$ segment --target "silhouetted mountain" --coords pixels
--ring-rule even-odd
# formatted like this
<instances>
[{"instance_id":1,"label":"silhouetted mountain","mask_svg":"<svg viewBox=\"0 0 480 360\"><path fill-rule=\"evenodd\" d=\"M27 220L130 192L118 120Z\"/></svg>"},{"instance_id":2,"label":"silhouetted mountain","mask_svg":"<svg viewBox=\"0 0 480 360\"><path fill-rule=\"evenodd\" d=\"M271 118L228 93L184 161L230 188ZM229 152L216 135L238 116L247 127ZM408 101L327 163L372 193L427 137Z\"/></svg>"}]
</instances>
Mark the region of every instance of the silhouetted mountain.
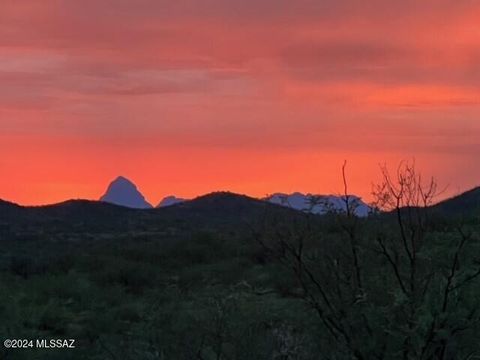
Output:
<instances>
[{"instance_id":1,"label":"silhouetted mountain","mask_svg":"<svg viewBox=\"0 0 480 360\"><path fill-rule=\"evenodd\" d=\"M72 200L46 206L24 207L6 202L0 202L0 222L8 222L22 231L41 227L47 232L75 231L80 232L101 232L105 230L120 232L137 231L144 228L155 229L162 229L172 227L194 228L213 227L220 225L228 225L234 228L239 225L251 224L266 216L284 216L290 218L304 215L301 211L271 202L229 192L215 192L193 199L146 211L114 204L106 202L103 196L102 201Z\"/></svg>"},{"instance_id":2,"label":"silhouetted mountain","mask_svg":"<svg viewBox=\"0 0 480 360\"><path fill-rule=\"evenodd\" d=\"M205 223L242 223L256 221L267 212L271 214L294 215L302 215L298 211L286 208L244 195L237 194L229 192L215 192L198 197L194 199L156 210L164 217L169 217L181 219L188 219Z\"/></svg>"},{"instance_id":3,"label":"silhouetted mountain","mask_svg":"<svg viewBox=\"0 0 480 360\"><path fill-rule=\"evenodd\" d=\"M443 201L431 207L435 210L443 213L454 214L458 215L476 213L480 213L480 187L478 187L451 198Z\"/></svg>"},{"instance_id":4,"label":"silhouetted mountain","mask_svg":"<svg viewBox=\"0 0 480 360\"><path fill-rule=\"evenodd\" d=\"M164 198L163 198L159 204L158 203L157 208L170 206L173 205L187 201L187 200L182 198L178 198L175 196L168 196Z\"/></svg>"},{"instance_id":5,"label":"silhouetted mountain","mask_svg":"<svg viewBox=\"0 0 480 360\"><path fill-rule=\"evenodd\" d=\"M92 234L96 233L111 232L125 234L144 231L144 229L163 232L167 229L178 231L227 228L232 229L247 229L246 225L250 225L258 221L266 212L270 214L291 217L304 215L300 212L243 195L224 192L218 192L205 195L192 200L161 208L146 210L130 208L99 201L79 200L71 200L53 205L30 207L24 207L6 203L0 205L0 223L8 223L17 234L27 234L31 237L37 237L39 233L38 228L42 229L41 234L56 237L68 232ZM4 206L9 211L1 211Z\"/></svg>"},{"instance_id":6,"label":"silhouetted mountain","mask_svg":"<svg viewBox=\"0 0 480 360\"><path fill-rule=\"evenodd\" d=\"M0 211L4 209L21 208L21 206L12 202L7 201L0 199Z\"/></svg>"},{"instance_id":7,"label":"silhouetted mountain","mask_svg":"<svg viewBox=\"0 0 480 360\"><path fill-rule=\"evenodd\" d=\"M70 200L55 204L37 207L28 208L33 212L38 213L43 213L52 217L64 217L72 219L85 217L89 217L101 219L107 216L119 216L123 214L130 214L135 213L134 209L106 202L79 199L77 200Z\"/></svg>"},{"instance_id":8,"label":"silhouetted mountain","mask_svg":"<svg viewBox=\"0 0 480 360\"><path fill-rule=\"evenodd\" d=\"M264 201L244 195L227 192L215 192L201 196L200 196L192 200L177 204L173 207L177 209L196 211L200 211L208 213L215 213L220 216L222 213L226 215L235 214L239 216L253 210L264 209L267 204Z\"/></svg>"},{"instance_id":9,"label":"silhouetted mountain","mask_svg":"<svg viewBox=\"0 0 480 360\"><path fill-rule=\"evenodd\" d=\"M8 205L0 204L0 223L8 223L11 228L18 234L30 234L35 237L44 234L52 234L60 235L64 232L84 232L123 231L127 231L130 224L129 219L131 217L135 218L135 214L143 212L138 210L98 201L80 200L70 200L61 203L43 206L34 206L26 207L15 205Z\"/></svg>"},{"instance_id":10,"label":"silhouetted mountain","mask_svg":"<svg viewBox=\"0 0 480 360\"><path fill-rule=\"evenodd\" d=\"M106 194L101 197L100 201L106 202L122 206L133 208L142 209L146 209L154 207L144 199L146 198L140 193L141 192L137 189L136 185L129 180L121 176L120 176L111 183L108 188Z\"/></svg>"},{"instance_id":11,"label":"silhouetted mountain","mask_svg":"<svg viewBox=\"0 0 480 360\"><path fill-rule=\"evenodd\" d=\"M329 212L346 212L346 205L345 198L341 196L304 194L297 192L290 194L276 193L264 199L269 202L305 212L310 212L316 214L325 214ZM358 197L353 195L349 197L349 205L356 215L362 217L367 216L371 208Z\"/></svg>"},{"instance_id":12,"label":"silhouetted mountain","mask_svg":"<svg viewBox=\"0 0 480 360\"><path fill-rule=\"evenodd\" d=\"M22 210L23 208L21 206L11 202L3 200L0 199L0 223L3 219L3 221L7 221L9 219L14 219L22 215Z\"/></svg>"}]
</instances>

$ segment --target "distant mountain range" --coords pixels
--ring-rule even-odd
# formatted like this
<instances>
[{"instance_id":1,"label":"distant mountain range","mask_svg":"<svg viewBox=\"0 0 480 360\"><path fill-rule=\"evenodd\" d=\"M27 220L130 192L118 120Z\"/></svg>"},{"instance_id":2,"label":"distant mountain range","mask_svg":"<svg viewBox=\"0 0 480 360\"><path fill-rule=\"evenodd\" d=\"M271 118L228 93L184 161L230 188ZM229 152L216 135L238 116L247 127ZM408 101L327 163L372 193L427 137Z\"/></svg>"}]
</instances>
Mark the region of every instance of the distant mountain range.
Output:
<instances>
[{"instance_id":1,"label":"distant mountain range","mask_svg":"<svg viewBox=\"0 0 480 360\"><path fill-rule=\"evenodd\" d=\"M71 200L56 204L44 206L22 206L9 202L0 200L0 239L12 233L16 233L20 238L31 239L41 237L44 232L58 236L66 232L90 233L97 232L102 233L110 230L121 233L128 233L136 229L143 231L148 228L161 232L170 231L176 231L179 226L199 229L205 227L247 228L252 224L260 222L266 216L279 219L291 219L297 216L303 216L304 212L267 201L227 192L216 192L172 205L153 209L136 209L107 203L100 201L78 200ZM464 217L469 218L480 215L480 188L476 188L430 207L431 213L449 218L456 217ZM291 201L302 197L294 196Z\"/></svg>"},{"instance_id":2,"label":"distant mountain range","mask_svg":"<svg viewBox=\"0 0 480 360\"><path fill-rule=\"evenodd\" d=\"M267 197L263 200L276 204L292 208L293 209L316 214L325 214L329 212L347 212L347 203L350 210L350 212L360 217L368 216L371 210L370 206L363 202L360 197L352 195L347 196L324 195L304 194L296 192L291 194L277 193Z\"/></svg>"},{"instance_id":3,"label":"distant mountain range","mask_svg":"<svg viewBox=\"0 0 480 360\"><path fill-rule=\"evenodd\" d=\"M290 194L276 193L261 200L304 212L310 212L316 214L324 214L328 212L345 212L347 209L347 203L344 196L325 195L303 194L299 192ZM100 198L101 201L132 208L144 209L153 207L145 199L134 183L124 177L120 176L110 184L105 195ZM348 197L348 203L352 212L356 215L362 217L367 216L370 211L370 207L362 201L360 197L352 195ZM167 196L156 207L166 207L186 202L188 199L179 198L174 196Z\"/></svg>"},{"instance_id":4,"label":"distant mountain range","mask_svg":"<svg viewBox=\"0 0 480 360\"><path fill-rule=\"evenodd\" d=\"M323 214L331 208L345 210L345 202L342 196L317 196L309 194L305 195L300 193L286 194L277 193L262 199L255 199L247 196L226 192L217 192L201 196L191 200L180 199L172 196L165 198L156 209L151 206L132 182L125 178L120 177L111 183L101 201L77 200L69 200L61 203L44 206L21 206L11 202L0 200L0 226L4 222L22 223L26 226L41 222L58 220L72 222L78 226L85 225L103 227L109 224L120 229L128 225L130 217L137 217L158 222L160 218L167 217L178 219L193 217L197 219L206 219L211 216L220 221L238 219L245 217L255 218L261 215L264 209L269 209L274 212L280 211L289 214L307 212ZM448 216L458 216L476 214L480 214L480 187L433 205L430 209L436 213ZM369 208L359 197L351 196L349 201L354 206L356 215L361 216L368 214ZM147 211L137 209L152 209Z\"/></svg>"}]
</instances>

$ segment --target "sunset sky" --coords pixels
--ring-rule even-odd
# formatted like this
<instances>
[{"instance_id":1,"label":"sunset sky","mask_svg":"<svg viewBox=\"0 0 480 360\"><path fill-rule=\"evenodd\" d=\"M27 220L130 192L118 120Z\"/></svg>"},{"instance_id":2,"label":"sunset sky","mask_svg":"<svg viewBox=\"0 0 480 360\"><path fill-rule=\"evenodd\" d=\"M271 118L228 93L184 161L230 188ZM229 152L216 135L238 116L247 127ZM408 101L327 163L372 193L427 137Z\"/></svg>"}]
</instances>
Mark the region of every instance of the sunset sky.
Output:
<instances>
[{"instance_id":1,"label":"sunset sky","mask_svg":"<svg viewBox=\"0 0 480 360\"><path fill-rule=\"evenodd\" d=\"M166 194L189 197L217 190L229 190L259 197L276 191L291 192L335 193L342 190L341 165L347 159L351 191L369 200L372 181L377 181L380 162L395 166L400 160L415 157L418 166L426 175L435 175L451 195L480 184L480 1L468 0L349 0L168 0L0 0L0 198L24 204L45 204L72 198L99 199L109 182L119 174L134 180L149 201L155 204Z\"/></svg>"}]
</instances>

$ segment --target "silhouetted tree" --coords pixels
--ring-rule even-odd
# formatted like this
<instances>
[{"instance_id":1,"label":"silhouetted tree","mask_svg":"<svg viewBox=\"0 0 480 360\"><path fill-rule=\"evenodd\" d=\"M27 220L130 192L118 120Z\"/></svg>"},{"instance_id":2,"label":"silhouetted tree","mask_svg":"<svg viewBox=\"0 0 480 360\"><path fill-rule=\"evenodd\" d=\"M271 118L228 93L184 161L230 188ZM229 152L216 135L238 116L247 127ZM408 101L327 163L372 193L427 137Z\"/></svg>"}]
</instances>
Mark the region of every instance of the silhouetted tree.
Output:
<instances>
[{"instance_id":1,"label":"silhouetted tree","mask_svg":"<svg viewBox=\"0 0 480 360\"><path fill-rule=\"evenodd\" d=\"M316 314L322 329L320 336L325 352L319 356L330 359L447 359L466 358L479 349L477 342L471 341L462 346L465 334L474 332L479 320L477 312L478 302L473 294L478 293L478 285L475 281L480 275L479 261L469 252L468 247L479 245L476 233L464 225L433 221L429 210L439 193L435 179L424 181L412 162L402 162L393 177L385 166L381 167L382 181L373 188L374 206L381 211L367 219L359 219L351 208L344 163L343 170L345 211L335 213L336 225L328 231L321 226L332 226L327 221L319 222L311 215L296 221L270 224L257 239L267 253L286 267L296 280L297 290L290 290Z\"/></svg>"}]
</instances>

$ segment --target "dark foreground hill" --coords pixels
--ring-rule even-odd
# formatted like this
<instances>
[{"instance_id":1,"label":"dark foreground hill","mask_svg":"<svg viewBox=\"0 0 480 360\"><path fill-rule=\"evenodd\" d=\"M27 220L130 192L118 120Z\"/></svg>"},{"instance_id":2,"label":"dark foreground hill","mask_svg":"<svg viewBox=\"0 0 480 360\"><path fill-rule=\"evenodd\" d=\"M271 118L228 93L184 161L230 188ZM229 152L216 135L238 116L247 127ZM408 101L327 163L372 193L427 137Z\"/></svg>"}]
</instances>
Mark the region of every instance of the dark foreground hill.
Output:
<instances>
[{"instance_id":1,"label":"dark foreground hill","mask_svg":"<svg viewBox=\"0 0 480 360\"><path fill-rule=\"evenodd\" d=\"M369 218L350 218L340 214L324 216L309 215L248 197L225 192L215 193L165 208L138 210L98 202L75 200L44 207L24 207L0 201L0 339L75 339L76 349L0 349L0 359L29 360L132 359L218 360L419 359L467 359L480 351L478 336L480 329L480 222L477 213L478 190L435 205L445 216L428 224L405 216L402 229L394 216L373 216ZM462 211L469 221L458 223L455 219ZM422 218L426 211L413 214Z\"/></svg>"},{"instance_id":2,"label":"dark foreground hill","mask_svg":"<svg viewBox=\"0 0 480 360\"><path fill-rule=\"evenodd\" d=\"M134 209L98 201L78 200L71 200L53 205L32 207L24 207L8 202L0 202L0 222L11 229L11 233L38 235L38 229L53 236L61 233L70 232L83 233L100 233L104 232L121 233L132 231L163 231L167 229L187 230L196 229L216 229L220 227L226 227L238 229L247 226L251 226L266 214L282 216L302 216L300 212L245 196L226 192L217 192L202 196L186 202L163 208L149 209Z\"/></svg>"},{"instance_id":3,"label":"dark foreground hill","mask_svg":"<svg viewBox=\"0 0 480 360\"><path fill-rule=\"evenodd\" d=\"M264 201L246 196L227 192L215 192L187 201L163 208L149 209L133 209L99 201L79 200L71 200L60 203L45 206L25 207L9 202L0 200L0 222L7 223L11 226L17 226L27 227L41 224L46 227L55 226L87 230L104 228L111 230L116 228L119 232L137 226L155 227L178 223L197 225L220 224L235 225L254 222L266 214L273 214L289 216L301 216L300 212ZM431 207L437 213L448 215L466 215L480 212L480 188L476 188L457 196L443 201Z\"/></svg>"},{"instance_id":4,"label":"dark foreground hill","mask_svg":"<svg viewBox=\"0 0 480 360\"><path fill-rule=\"evenodd\" d=\"M476 214L480 214L480 186L464 193L441 202L432 207L435 210L445 214L450 214L458 216L463 215Z\"/></svg>"}]
</instances>

